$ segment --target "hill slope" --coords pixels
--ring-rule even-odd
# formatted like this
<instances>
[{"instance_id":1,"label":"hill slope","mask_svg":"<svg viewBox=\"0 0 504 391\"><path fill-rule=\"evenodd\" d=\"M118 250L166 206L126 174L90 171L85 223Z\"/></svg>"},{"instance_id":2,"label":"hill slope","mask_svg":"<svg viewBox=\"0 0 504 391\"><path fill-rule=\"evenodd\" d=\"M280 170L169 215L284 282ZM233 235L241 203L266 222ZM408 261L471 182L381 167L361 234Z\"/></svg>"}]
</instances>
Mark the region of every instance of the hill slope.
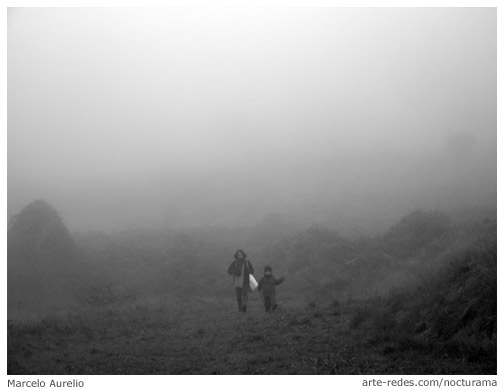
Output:
<instances>
[{"instance_id":1,"label":"hill slope","mask_svg":"<svg viewBox=\"0 0 504 391\"><path fill-rule=\"evenodd\" d=\"M83 266L79 261L79 252L69 232L58 213L54 208L45 201L37 200L27 206L11 220L8 231L8 304L10 309L19 305L35 305L75 293L78 281L82 278Z\"/></svg>"}]
</instances>

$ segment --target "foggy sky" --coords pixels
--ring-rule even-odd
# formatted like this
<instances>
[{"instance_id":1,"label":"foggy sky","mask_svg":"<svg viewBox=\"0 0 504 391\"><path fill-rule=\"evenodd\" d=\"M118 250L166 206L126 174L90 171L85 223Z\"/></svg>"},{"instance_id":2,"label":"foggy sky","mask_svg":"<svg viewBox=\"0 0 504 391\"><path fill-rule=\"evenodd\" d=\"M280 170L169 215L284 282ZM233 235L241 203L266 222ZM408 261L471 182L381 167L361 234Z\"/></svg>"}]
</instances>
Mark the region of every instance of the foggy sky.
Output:
<instances>
[{"instance_id":1,"label":"foggy sky","mask_svg":"<svg viewBox=\"0 0 504 391\"><path fill-rule=\"evenodd\" d=\"M35 199L43 198L59 210L71 230L171 227L204 224L247 225L274 211L297 216L302 220L319 221L330 218L346 220L397 216L414 208L487 206L496 207L497 172L496 83L497 78L496 9L486 8L235 8L11 8L8 12L8 210L10 216Z\"/></svg>"}]
</instances>

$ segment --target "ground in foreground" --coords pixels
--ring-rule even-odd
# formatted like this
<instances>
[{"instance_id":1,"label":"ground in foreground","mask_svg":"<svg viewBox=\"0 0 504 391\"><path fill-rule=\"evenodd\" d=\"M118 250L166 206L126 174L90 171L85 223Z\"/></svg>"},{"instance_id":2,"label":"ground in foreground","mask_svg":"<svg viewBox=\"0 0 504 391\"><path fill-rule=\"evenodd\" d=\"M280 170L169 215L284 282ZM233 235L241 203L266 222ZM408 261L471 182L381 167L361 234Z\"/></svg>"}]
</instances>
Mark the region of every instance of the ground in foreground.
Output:
<instances>
[{"instance_id":1,"label":"ground in foreground","mask_svg":"<svg viewBox=\"0 0 504 391\"><path fill-rule=\"evenodd\" d=\"M416 344L401 344L394 340L376 338L369 328L356 326L355 316L359 303L302 303L285 298L276 313L263 313L259 296L253 295L247 313L237 313L234 302L227 300L206 299L179 301L167 298L99 308L90 308L30 321L10 321L8 328L8 374L64 375L71 374L283 374L496 374L495 360L471 360L457 352L440 354L427 346Z\"/></svg>"}]
</instances>

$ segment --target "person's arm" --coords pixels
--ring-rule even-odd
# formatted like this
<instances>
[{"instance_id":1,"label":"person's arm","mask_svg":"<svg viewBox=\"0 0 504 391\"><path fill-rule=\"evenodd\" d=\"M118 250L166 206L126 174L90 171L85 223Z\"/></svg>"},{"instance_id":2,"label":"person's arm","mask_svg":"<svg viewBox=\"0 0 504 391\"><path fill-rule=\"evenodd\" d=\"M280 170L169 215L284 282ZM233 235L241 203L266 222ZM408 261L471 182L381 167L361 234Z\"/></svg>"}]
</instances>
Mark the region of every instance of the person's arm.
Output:
<instances>
[{"instance_id":1,"label":"person's arm","mask_svg":"<svg viewBox=\"0 0 504 391\"><path fill-rule=\"evenodd\" d=\"M229 265L227 272L229 273L227 274L233 275L235 271L235 267L236 261L233 261L230 266Z\"/></svg>"},{"instance_id":2,"label":"person's arm","mask_svg":"<svg viewBox=\"0 0 504 391\"><path fill-rule=\"evenodd\" d=\"M262 278L261 278L258 284L257 290L260 291L261 291L264 279Z\"/></svg>"},{"instance_id":3,"label":"person's arm","mask_svg":"<svg viewBox=\"0 0 504 391\"><path fill-rule=\"evenodd\" d=\"M278 285L285 281L285 277L282 277L278 279L275 279L275 285Z\"/></svg>"},{"instance_id":4,"label":"person's arm","mask_svg":"<svg viewBox=\"0 0 504 391\"><path fill-rule=\"evenodd\" d=\"M249 272L250 274L254 274L254 269L250 261L248 260L247 259Z\"/></svg>"}]
</instances>

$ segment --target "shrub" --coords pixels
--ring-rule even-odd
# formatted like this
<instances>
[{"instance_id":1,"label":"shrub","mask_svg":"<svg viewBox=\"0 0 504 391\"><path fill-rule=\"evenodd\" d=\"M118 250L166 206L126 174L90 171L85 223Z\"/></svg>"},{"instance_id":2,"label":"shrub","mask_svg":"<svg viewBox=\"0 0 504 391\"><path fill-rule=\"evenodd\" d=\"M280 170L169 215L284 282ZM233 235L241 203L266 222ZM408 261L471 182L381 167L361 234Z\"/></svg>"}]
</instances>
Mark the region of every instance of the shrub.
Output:
<instances>
[{"instance_id":1,"label":"shrub","mask_svg":"<svg viewBox=\"0 0 504 391\"><path fill-rule=\"evenodd\" d=\"M481 241L477 240L464 249L448 254L443 266L436 272L431 272L430 279L423 276L416 286L395 291L390 294L382 308L376 307L367 315L371 317L375 335L383 339L391 337L396 339L406 334L417 341L436 341L435 346L442 351L450 350L453 354L454 345L460 354L470 354L473 360L479 354L488 355L495 351L496 345L490 341L496 341L497 301L496 247L480 246ZM358 314L352 324L359 324L362 314Z\"/></svg>"}]
</instances>

